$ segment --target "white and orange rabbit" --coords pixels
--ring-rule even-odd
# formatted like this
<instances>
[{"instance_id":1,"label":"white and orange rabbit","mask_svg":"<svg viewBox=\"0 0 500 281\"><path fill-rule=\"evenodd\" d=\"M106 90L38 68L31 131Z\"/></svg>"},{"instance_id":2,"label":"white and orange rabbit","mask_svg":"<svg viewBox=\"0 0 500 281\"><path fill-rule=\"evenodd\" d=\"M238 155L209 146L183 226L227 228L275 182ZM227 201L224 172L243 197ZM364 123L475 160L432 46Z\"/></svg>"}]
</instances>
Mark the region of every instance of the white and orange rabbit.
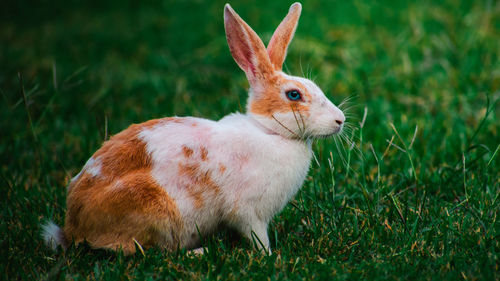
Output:
<instances>
[{"instance_id":1,"label":"white and orange rabbit","mask_svg":"<svg viewBox=\"0 0 500 281\"><path fill-rule=\"evenodd\" d=\"M266 50L262 41L227 3L224 9L224 23L230 52L238 65L246 74L250 87L245 114L235 113L216 121L191 117L175 117L152 120L141 124L135 124L111 138L89 159L79 174L71 180L67 193L67 212L63 230L51 222L44 225L44 238L50 246L67 246L70 241L77 243L86 241L94 248L122 249L126 253L134 253L136 242L143 247L157 246L169 249L185 248L192 249L200 245L199 235L209 234L222 224L235 229L253 241L259 241L256 246L270 251L267 228L270 221L299 190L307 174L312 156L311 139L329 136L340 131L345 120L343 113L327 99L318 86L310 80L285 74L282 69L288 46L294 34L301 11L301 4L294 3L274 34Z\"/></svg>"}]
</instances>

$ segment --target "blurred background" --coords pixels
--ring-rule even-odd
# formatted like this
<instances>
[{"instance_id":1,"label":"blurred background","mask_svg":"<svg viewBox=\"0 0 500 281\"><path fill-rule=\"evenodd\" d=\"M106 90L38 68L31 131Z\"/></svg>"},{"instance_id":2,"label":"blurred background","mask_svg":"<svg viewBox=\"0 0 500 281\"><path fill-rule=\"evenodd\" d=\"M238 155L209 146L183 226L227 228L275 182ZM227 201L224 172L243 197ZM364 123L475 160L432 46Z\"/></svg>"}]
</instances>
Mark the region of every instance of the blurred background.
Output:
<instances>
[{"instance_id":1,"label":"blurred background","mask_svg":"<svg viewBox=\"0 0 500 281\"><path fill-rule=\"evenodd\" d=\"M247 85L243 74L232 60L225 39L222 16L224 1L7 1L0 13L1 65L0 82L4 104L9 109L1 111L12 116L12 107L20 102L18 73L22 74L32 117L38 123L34 129L37 134L55 134L49 121L64 116L65 128L75 127L91 134L96 128L86 120L91 116L101 124L106 115L112 132L122 129L124 125L166 115L194 115L217 119L244 106ZM499 3L494 1L357 1L308 1L303 3L303 12L295 38L290 48L285 68L289 73L311 77L336 104L348 97L355 96L353 103L370 109L370 119L376 127L382 125L384 120L416 123L421 116L440 115L445 119L461 118L461 124L452 122L451 126L474 126L481 117L487 95L496 98L500 86L499 41ZM232 5L267 43L272 33L288 10L291 1L233 1Z\"/></svg>"},{"instance_id":2,"label":"blurred background","mask_svg":"<svg viewBox=\"0 0 500 281\"><path fill-rule=\"evenodd\" d=\"M156 1L2 0L0 14L0 169L7 195L0 200L7 206L1 213L3 233L26 233L13 242L3 237L1 251L28 252L43 247L37 239L38 223L43 217L53 217L59 224L64 218L65 186L104 140L131 124L166 116L187 115L216 119L233 112L244 110L248 85L244 74L231 58L224 34L223 7L226 1ZM306 186L320 186L326 195L337 194L339 201L349 197L354 208L367 209L363 195L398 192L414 179L438 200L435 214L442 214L441 202L458 203L465 197L463 187L466 178L477 184L479 192L498 194L500 157L494 156L499 146L500 50L500 2L491 0L467 1L456 0L434 1L350 1L308 0L303 2L302 15L284 67L286 73L312 78L335 104L350 99L345 107L351 128L347 136L354 144L335 145L333 140L321 141L314 145L319 165L314 164ZM291 1L235 1L229 3L261 37L266 44L291 5ZM281 215L290 219L292 225L273 225L282 236L300 223L290 208ZM17 258L10 261L10 273L15 268L35 261ZM405 153L387 144L392 136L399 147L415 143ZM332 164L335 168L336 181L341 187L335 190L335 182L327 182ZM43 258L35 255L36 259L43 271L50 267ZM399 217L390 201L385 201L393 219ZM359 182L366 182L366 189L361 194ZM351 151L357 151L362 157L351 158ZM304 204L314 206L316 201L306 199ZM377 169L382 169L382 176L377 178ZM320 196L318 202L331 202ZM298 196L311 193L307 189ZM355 172L349 173L349 165Z\"/></svg>"},{"instance_id":3,"label":"blurred background","mask_svg":"<svg viewBox=\"0 0 500 281\"><path fill-rule=\"evenodd\" d=\"M6 0L0 12L0 87L2 98L0 114L3 140L0 152L8 164L24 158L10 152L27 150L34 146L25 141L36 137L38 146L53 150L57 159L69 167L80 167L85 158L95 151L105 137L122 130L130 124L164 116L189 115L218 119L232 112L244 110L248 85L244 75L231 58L225 38L223 23L223 1L42 1ZM310 0L304 2L302 16L284 67L287 73L312 78L336 105L347 98L351 98L348 122L355 125L362 120L364 106L368 109L365 132L376 149L383 150L392 133L391 122L411 139L415 126L420 125L420 155L430 148L440 153L428 155L435 164L466 149L469 139L487 112L487 100L498 101L500 84L500 5L498 1L331 1ZM292 2L288 1L233 1L232 6L256 31L266 44ZM499 123L492 120L500 111L496 105L478 137L480 142L498 142ZM19 73L25 93L21 95ZM453 135L452 141L445 141Z\"/></svg>"}]
</instances>

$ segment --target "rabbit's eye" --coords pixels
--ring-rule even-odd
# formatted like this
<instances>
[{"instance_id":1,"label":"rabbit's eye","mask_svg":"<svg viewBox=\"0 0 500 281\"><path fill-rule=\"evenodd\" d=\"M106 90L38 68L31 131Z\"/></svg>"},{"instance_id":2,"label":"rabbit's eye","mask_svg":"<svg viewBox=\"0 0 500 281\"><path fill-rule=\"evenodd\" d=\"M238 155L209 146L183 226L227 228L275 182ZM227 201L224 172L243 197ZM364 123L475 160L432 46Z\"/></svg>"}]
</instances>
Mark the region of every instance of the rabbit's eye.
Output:
<instances>
[{"instance_id":1,"label":"rabbit's eye","mask_svg":"<svg viewBox=\"0 0 500 281\"><path fill-rule=\"evenodd\" d=\"M297 90L289 90L291 91L287 91L286 94L287 98L292 101L296 101L301 100L301 93Z\"/></svg>"}]
</instances>

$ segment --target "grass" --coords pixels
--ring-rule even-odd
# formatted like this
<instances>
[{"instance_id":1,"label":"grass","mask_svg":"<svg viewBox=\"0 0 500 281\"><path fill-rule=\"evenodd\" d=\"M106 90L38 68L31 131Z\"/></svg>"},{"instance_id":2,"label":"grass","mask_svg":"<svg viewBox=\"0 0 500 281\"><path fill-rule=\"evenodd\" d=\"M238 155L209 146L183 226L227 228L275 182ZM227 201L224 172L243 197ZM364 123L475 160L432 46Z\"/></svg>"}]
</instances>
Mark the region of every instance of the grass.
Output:
<instances>
[{"instance_id":1,"label":"grass","mask_svg":"<svg viewBox=\"0 0 500 281\"><path fill-rule=\"evenodd\" d=\"M48 218L63 223L65 208L65 185L106 138L132 124L163 116L190 115L216 119L245 107L247 81L229 55L222 22L223 1L61 1L7 1L0 12L0 165L2 196L1 220L0 275L2 279L115 280L141 279L226 280L254 279L421 280L499 280L500 225L498 220L500 201L500 105L500 4L496 1L324 1L314 0L303 3L303 14L286 63L288 73L313 77L329 98L337 104L347 98L349 130L345 136L353 145L339 139L319 140L314 145L316 157L302 190L272 222L269 231L274 254L268 256L252 251L250 244L228 229L203 240L210 253L200 256L189 256L182 250L169 253L155 248L132 256L92 250L87 245L53 253L41 242L39 223ZM284 1L235 1L232 5L267 42L291 3Z\"/></svg>"}]
</instances>

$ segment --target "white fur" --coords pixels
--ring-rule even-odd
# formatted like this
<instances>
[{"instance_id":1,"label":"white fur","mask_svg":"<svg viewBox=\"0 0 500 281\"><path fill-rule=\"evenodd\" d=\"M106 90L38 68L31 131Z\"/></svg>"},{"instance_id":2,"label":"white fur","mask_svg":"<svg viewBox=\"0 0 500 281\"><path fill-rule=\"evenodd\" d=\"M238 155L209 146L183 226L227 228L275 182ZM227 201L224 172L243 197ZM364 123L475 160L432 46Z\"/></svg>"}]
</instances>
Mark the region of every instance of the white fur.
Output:
<instances>
[{"instance_id":1,"label":"white fur","mask_svg":"<svg viewBox=\"0 0 500 281\"><path fill-rule=\"evenodd\" d=\"M90 158L89 161L92 160L94 160L90 163L86 163L89 164L85 166L85 170L93 177L99 176L101 173L101 162L97 159Z\"/></svg>"},{"instance_id":2,"label":"white fur","mask_svg":"<svg viewBox=\"0 0 500 281\"><path fill-rule=\"evenodd\" d=\"M249 238L254 231L268 249L267 226L274 215L281 210L302 185L308 170L312 154L310 144L300 140L288 139L276 134L270 134L259 127L249 116L241 114L232 114L216 122L204 119L188 118L196 123L196 127L170 122L141 132L140 137L147 143L147 151L151 154L153 161L153 177L164 188L177 204L185 227L180 235L186 244L181 246L191 248L198 243L197 227L203 234L211 233L221 222L233 227ZM212 178L220 187L221 193L205 199L206 204L200 209L196 209L186 190L182 188L177 168L178 164L187 161L180 148L184 145L194 149L193 159L197 157L196 150L201 146L206 147L209 159L205 162L197 160L201 170L211 172ZM216 171L221 164L228 168L222 175Z\"/></svg>"},{"instance_id":3,"label":"white fur","mask_svg":"<svg viewBox=\"0 0 500 281\"><path fill-rule=\"evenodd\" d=\"M42 225L42 236L47 246L49 246L52 250L56 250L59 245L63 245L62 237L62 231L55 223L51 221L47 221L46 223Z\"/></svg>"},{"instance_id":4,"label":"white fur","mask_svg":"<svg viewBox=\"0 0 500 281\"><path fill-rule=\"evenodd\" d=\"M86 163L82 169L76 176L72 178L70 182L74 182L75 181L81 176L83 172L87 172L88 173L94 177L99 176L101 173L101 163L98 159L94 159L94 157L91 157Z\"/></svg>"}]
</instances>

